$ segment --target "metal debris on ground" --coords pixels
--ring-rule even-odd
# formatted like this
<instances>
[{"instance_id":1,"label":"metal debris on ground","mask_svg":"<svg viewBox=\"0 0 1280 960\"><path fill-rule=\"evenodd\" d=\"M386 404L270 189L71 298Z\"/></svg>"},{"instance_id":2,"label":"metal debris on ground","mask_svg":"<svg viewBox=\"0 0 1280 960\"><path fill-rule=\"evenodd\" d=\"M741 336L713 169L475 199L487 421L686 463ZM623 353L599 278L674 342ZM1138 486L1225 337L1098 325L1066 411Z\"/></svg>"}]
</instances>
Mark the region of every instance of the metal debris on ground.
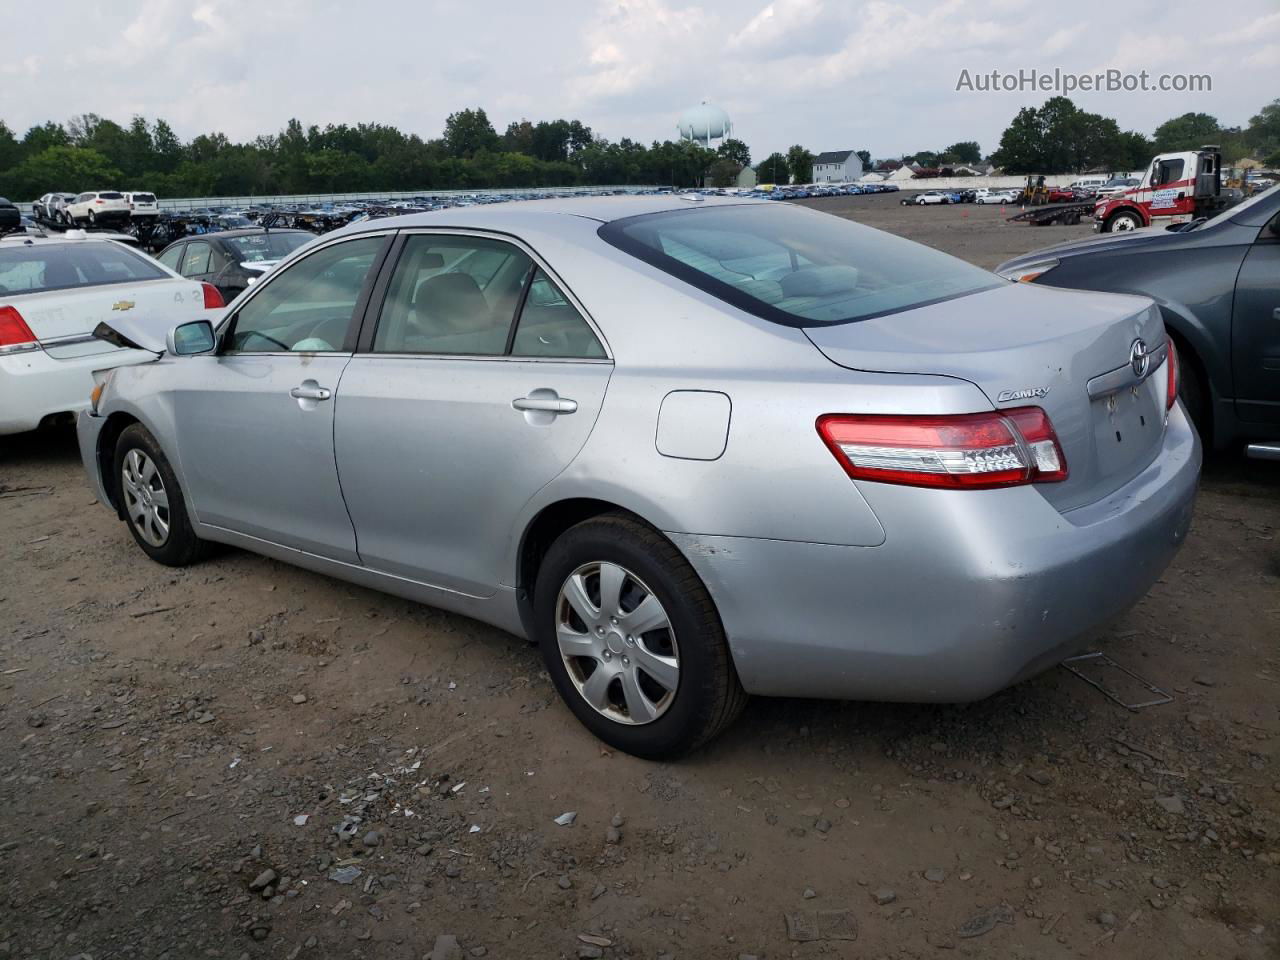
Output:
<instances>
[{"instance_id":1,"label":"metal debris on ground","mask_svg":"<svg viewBox=\"0 0 1280 960\"><path fill-rule=\"evenodd\" d=\"M959 927L957 933L962 938L973 938L982 936L990 932L1000 923L1013 924L1015 915L1012 907L1006 904L1001 904L976 914Z\"/></svg>"},{"instance_id":2,"label":"metal debris on ground","mask_svg":"<svg viewBox=\"0 0 1280 960\"><path fill-rule=\"evenodd\" d=\"M1127 709L1135 712L1142 709L1172 702L1174 697L1102 653L1096 651L1065 659L1061 666L1099 691L1109 699ZM1105 668L1113 668L1133 681L1146 692L1153 695L1150 699L1141 700L1137 702L1129 702L1100 681L1084 673L1077 664L1084 666L1099 666Z\"/></svg>"},{"instance_id":3,"label":"metal debris on ground","mask_svg":"<svg viewBox=\"0 0 1280 960\"><path fill-rule=\"evenodd\" d=\"M570 826L576 821L577 811L568 811L554 818L554 822L558 825L563 826Z\"/></svg>"},{"instance_id":4,"label":"metal debris on ground","mask_svg":"<svg viewBox=\"0 0 1280 960\"><path fill-rule=\"evenodd\" d=\"M838 910L799 911L785 914L788 938L795 942L808 942L822 940L856 940L858 935L858 924L852 910Z\"/></svg>"}]
</instances>

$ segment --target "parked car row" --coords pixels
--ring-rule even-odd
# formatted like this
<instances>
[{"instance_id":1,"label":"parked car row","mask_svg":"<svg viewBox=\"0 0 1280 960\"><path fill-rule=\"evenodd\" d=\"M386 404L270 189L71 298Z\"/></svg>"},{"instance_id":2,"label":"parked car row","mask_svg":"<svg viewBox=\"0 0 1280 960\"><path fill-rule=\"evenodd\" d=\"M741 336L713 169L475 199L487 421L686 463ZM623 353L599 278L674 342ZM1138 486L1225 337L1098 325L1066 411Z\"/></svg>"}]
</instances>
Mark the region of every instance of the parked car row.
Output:
<instances>
[{"instance_id":1,"label":"parked car row","mask_svg":"<svg viewBox=\"0 0 1280 960\"><path fill-rule=\"evenodd\" d=\"M69 227L81 225L92 227L125 225L133 221L153 219L159 215L159 206L156 196L149 192L124 192L113 190L101 190L75 194L60 192L46 193L33 202L33 216L37 222Z\"/></svg>"}]
</instances>

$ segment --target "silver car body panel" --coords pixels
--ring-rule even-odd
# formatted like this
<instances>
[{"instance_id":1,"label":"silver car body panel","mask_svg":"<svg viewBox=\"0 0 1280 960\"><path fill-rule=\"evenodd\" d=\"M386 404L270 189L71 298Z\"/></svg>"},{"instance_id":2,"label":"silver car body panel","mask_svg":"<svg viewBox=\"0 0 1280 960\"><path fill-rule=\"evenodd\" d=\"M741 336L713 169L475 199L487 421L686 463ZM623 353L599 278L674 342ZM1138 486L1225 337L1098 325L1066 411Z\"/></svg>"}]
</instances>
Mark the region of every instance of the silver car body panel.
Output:
<instances>
[{"instance_id":1,"label":"silver car body panel","mask_svg":"<svg viewBox=\"0 0 1280 960\"><path fill-rule=\"evenodd\" d=\"M990 313L1018 314L1002 289L896 315L903 325L789 328L749 315L606 244L596 234L601 220L677 208L695 201L648 197L529 202L416 215L338 230L323 242L394 229L475 232L517 238L597 328L610 359L578 361L334 353L172 358L115 371L97 413L80 416L81 453L99 499L110 496L99 474L101 430L113 414L141 420L169 453L190 503L198 535L528 634L518 561L525 533L544 510L571 499L601 501L631 511L666 533L692 563L715 598L743 684L752 692L882 699L961 700L985 695L1078 646L1090 629L1137 601L1164 568L1186 531L1199 467L1199 445L1178 406L1165 418L1161 402L1157 435L1110 490L1085 478L1067 497L1045 485L978 491L929 490L850 480L816 433L816 418L827 413L958 414L992 410L997 389L1040 386L1029 373L1042 368L1053 394L1079 388L1084 433L1094 430L1085 381L1126 361L1116 356L1079 378L1053 377L1050 341L1000 358L1000 324ZM1028 314L1083 315L1070 350L1139 333L1162 344L1142 299L1037 290ZM660 425L664 400L684 394L723 396L672 425ZM518 410L513 399L552 396L577 401L572 414ZM332 390L332 399L307 410L288 390L307 378ZM237 301L236 308L287 272L295 253ZM913 316L928 310L947 321L927 350L928 328ZM1151 375L1141 387L1161 391L1164 378ZM1089 464L1067 451L1073 472Z\"/></svg>"}]
</instances>

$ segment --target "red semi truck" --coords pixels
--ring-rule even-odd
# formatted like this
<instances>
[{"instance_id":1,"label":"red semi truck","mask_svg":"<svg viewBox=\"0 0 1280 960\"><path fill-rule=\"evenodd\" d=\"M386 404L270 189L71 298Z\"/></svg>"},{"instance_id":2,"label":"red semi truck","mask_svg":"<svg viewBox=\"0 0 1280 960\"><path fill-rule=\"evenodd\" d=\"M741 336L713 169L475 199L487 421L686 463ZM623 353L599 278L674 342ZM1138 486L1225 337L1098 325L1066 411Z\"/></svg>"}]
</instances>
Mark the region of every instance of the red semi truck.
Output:
<instances>
[{"instance_id":1,"label":"red semi truck","mask_svg":"<svg viewBox=\"0 0 1280 960\"><path fill-rule=\"evenodd\" d=\"M1127 231L1158 224L1165 225L1213 215L1231 204L1234 199L1222 187L1220 149L1216 146L1205 146L1195 151L1162 154L1155 157L1139 184L1118 194L1098 198L1094 209L1095 229L1105 233Z\"/></svg>"}]
</instances>

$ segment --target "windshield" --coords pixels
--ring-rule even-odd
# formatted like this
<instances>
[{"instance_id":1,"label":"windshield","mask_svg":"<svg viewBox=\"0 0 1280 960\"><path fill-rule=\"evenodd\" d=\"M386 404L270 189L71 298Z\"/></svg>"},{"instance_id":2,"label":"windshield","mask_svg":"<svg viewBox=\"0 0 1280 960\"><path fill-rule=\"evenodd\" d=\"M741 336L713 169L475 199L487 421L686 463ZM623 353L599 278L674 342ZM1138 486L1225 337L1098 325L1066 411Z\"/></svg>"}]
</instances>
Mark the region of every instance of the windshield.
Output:
<instances>
[{"instance_id":1,"label":"windshield","mask_svg":"<svg viewBox=\"0 0 1280 960\"><path fill-rule=\"evenodd\" d=\"M311 240L314 236L305 232L277 232L257 234L225 239L225 243L232 249L234 257L241 262L256 262L281 259Z\"/></svg>"},{"instance_id":2,"label":"windshield","mask_svg":"<svg viewBox=\"0 0 1280 960\"><path fill-rule=\"evenodd\" d=\"M734 306L774 322L792 326L834 325L877 317L997 287L1002 282L989 273L939 251L841 218L793 206L756 204L684 210L626 218L603 225L598 234L614 246Z\"/></svg>"},{"instance_id":3,"label":"windshield","mask_svg":"<svg viewBox=\"0 0 1280 960\"><path fill-rule=\"evenodd\" d=\"M127 282L168 279L168 274L151 261L125 248L106 242L63 243L0 248L0 294L29 293Z\"/></svg>"}]
</instances>

